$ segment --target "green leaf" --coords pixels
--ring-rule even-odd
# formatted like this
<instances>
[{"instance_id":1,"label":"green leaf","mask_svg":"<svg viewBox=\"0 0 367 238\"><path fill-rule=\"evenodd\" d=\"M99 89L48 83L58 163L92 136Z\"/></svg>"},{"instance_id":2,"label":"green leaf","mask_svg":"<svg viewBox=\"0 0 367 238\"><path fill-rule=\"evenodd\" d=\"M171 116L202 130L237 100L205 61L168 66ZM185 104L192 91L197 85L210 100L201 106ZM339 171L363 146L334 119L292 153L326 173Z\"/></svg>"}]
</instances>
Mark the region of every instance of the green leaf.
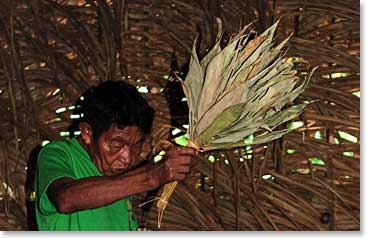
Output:
<instances>
[{"instance_id":1,"label":"green leaf","mask_svg":"<svg viewBox=\"0 0 367 238\"><path fill-rule=\"evenodd\" d=\"M266 143L274 140L279 138L288 133L292 131L292 129L284 129L286 130L282 130L276 131L259 136L255 136L255 137L251 145L260 144Z\"/></svg>"},{"instance_id":2,"label":"green leaf","mask_svg":"<svg viewBox=\"0 0 367 238\"><path fill-rule=\"evenodd\" d=\"M279 138L293 130L287 129L286 130L282 130L264 134L260 136L255 136L253 140L251 141L245 141L245 140L235 143L215 143L211 142L207 144L209 145L207 146L219 149L229 149L238 147L247 146L258 144L263 144Z\"/></svg>"},{"instance_id":3,"label":"green leaf","mask_svg":"<svg viewBox=\"0 0 367 238\"><path fill-rule=\"evenodd\" d=\"M240 114L242 110L243 104L237 104L239 105L234 105L227 108L217 116L216 117L215 116L213 121L209 126L205 127L202 133L198 134L197 138L201 141L208 141L212 139L213 137L226 128L232 124L232 122L236 120Z\"/></svg>"},{"instance_id":4,"label":"green leaf","mask_svg":"<svg viewBox=\"0 0 367 238\"><path fill-rule=\"evenodd\" d=\"M242 130L240 130L236 132L228 133L224 136L218 138L211 141L210 143L220 144L223 143L237 143L242 140L246 138L248 136L258 131L260 129L256 127L257 128L246 128Z\"/></svg>"},{"instance_id":5,"label":"green leaf","mask_svg":"<svg viewBox=\"0 0 367 238\"><path fill-rule=\"evenodd\" d=\"M271 127L275 127L279 125L295 118L302 113L303 109L309 104L307 103L304 103L296 105L290 107L285 110L276 113L270 117L264 119L266 120L263 122Z\"/></svg>"}]
</instances>

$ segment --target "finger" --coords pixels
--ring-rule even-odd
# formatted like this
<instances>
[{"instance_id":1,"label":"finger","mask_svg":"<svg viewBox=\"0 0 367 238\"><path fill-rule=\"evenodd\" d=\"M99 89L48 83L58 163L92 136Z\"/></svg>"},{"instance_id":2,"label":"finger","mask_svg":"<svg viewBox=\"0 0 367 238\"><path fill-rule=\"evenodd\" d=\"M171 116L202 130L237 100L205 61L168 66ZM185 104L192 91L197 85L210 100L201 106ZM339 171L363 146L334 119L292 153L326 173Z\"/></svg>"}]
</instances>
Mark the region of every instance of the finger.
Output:
<instances>
[{"instance_id":1,"label":"finger","mask_svg":"<svg viewBox=\"0 0 367 238\"><path fill-rule=\"evenodd\" d=\"M190 156L180 156L176 158L177 164L185 165L190 164L191 164L194 159Z\"/></svg>"},{"instance_id":2,"label":"finger","mask_svg":"<svg viewBox=\"0 0 367 238\"><path fill-rule=\"evenodd\" d=\"M198 153L194 148L190 147L183 147L173 146L167 151L167 155L173 155L171 156L180 155L185 155L196 156Z\"/></svg>"},{"instance_id":3,"label":"finger","mask_svg":"<svg viewBox=\"0 0 367 238\"><path fill-rule=\"evenodd\" d=\"M192 164L193 158L189 156L176 156L178 157L173 157L167 158L166 164L170 167L173 167L181 165L187 165Z\"/></svg>"},{"instance_id":4,"label":"finger","mask_svg":"<svg viewBox=\"0 0 367 238\"><path fill-rule=\"evenodd\" d=\"M191 167L189 166L180 166L175 169L175 173L180 174L178 173L183 173L185 174L190 172Z\"/></svg>"},{"instance_id":5,"label":"finger","mask_svg":"<svg viewBox=\"0 0 367 238\"><path fill-rule=\"evenodd\" d=\"M181 181L185 179L186 179L186 175L184 174L176 174L174 178L175 181Z\"/></svg>"},{"instance_id":6,"label":"finger","mask_svg":"<svg viewBox=\"0 0 367 238\"><path fill-rule=\"evenodd\" d=\"M183 177L181 178L186 178L186 175L189 174L190 170L190 167L188 166L179 166L181 167L171 168L168 171L168 175L167 177L171 180L176 180L178 178Z\"/></svg>"},{"instance_id":7,"label":"finger","mask_svg":"<svg viewBox=\"0 0 367 238\"><path fill-rule=\"evenodd\" d=\"M198 164L198 159L194 158L191 160L191 166L195 166L194 167Z\"/></svg>"},{"instance_id":8,"label":"finger","mask_svg":"<svg viewBox=\"0 0 367 238\"><path fill-rule=\"evenodd\" d=\"M177 147L177 153L180 155L189 155L194 156L198 155L198 151L191 147Z\"/></svg>"}]
</instances>

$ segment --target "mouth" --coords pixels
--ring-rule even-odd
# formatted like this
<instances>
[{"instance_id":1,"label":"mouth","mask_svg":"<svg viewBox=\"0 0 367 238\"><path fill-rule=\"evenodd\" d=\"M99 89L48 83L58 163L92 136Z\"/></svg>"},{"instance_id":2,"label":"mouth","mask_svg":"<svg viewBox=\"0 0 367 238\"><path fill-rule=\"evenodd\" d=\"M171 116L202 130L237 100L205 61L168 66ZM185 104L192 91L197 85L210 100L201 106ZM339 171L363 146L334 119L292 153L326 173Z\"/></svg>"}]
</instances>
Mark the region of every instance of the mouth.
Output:
<instances>
[{"instance_id":1,"label":"mouth","mask_svg":"<svg viewBox=\"0 0 367 238\"><path fill-rule=\"evenodd\" d=\"M126 171L126 168L114 169L110 168L109 170L105 171L104 175L105 174L107 176L112 176L120 174Z\"/></svg>"},{"instance_id":2,"label":"mouth","mask_svg":"<svg viewBox=\"0 0 367 238\"><path fill-rule=\"evenodd\" d=\"M117 161L111 165L108 170L107 172L106 170L106 175L114 175L119 174L124 172L128 169L129 165L120 161Z\"/></svg>"}]
</instances>

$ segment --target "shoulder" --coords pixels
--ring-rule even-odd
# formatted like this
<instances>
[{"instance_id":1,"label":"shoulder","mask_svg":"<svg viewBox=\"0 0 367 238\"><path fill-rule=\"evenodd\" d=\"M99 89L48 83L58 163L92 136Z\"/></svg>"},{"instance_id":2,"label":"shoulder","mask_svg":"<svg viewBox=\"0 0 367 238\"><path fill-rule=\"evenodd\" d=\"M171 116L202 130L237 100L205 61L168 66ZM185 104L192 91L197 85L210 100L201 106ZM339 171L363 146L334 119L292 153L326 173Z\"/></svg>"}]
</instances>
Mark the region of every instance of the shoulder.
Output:
<instances>
[{"instance_id":1,"label":"shoulder","mask_svg":"<svg viewBox=\"0 0 367 238\"><path fill-rule=\"evenodd\" d=\"M71 150L70 148L70 144L68 140L64 140L66 141L53 141L48 144L41 149L39 155L38 154L38 159L41 160L42 158L51 157L57 157L61 159L62 158L68 158Z\"/></svg>"},{"instance_id":2,"label":"shoulder","mask_svg":"<svg viewBox=\"0 0 367 238\"><path fill-rule=\"evenodd\" d=\"M67 140L63 141L53 141L44 146L41 150L40 153L47 151L53 150L57 149L55 150L67 150L68 145L69 147Z\"/></svg>"}]
</instances>

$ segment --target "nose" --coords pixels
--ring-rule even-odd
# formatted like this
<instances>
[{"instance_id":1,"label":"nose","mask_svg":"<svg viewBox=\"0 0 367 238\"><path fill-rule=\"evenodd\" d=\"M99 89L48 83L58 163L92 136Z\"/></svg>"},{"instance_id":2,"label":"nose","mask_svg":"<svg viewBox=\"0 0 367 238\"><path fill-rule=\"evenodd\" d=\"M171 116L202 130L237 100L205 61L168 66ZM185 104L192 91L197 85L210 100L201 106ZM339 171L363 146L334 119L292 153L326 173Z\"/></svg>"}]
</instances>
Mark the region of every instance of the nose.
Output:
<instances>
[{"instance_id":1,"label":"nose","mask_svg":"<svg viewBox=\"0 0 367 238\"><path fill-rule=\"evenodd\" d=\"M132 157L132 152L130 147L129 146L125 146L121 151L118 156L111 165L112 169L116 170L127 169L131 164L133 158Z\"/></svg>"},{"instance_id":2,"label":"nose","mask_svg":"<svg viewBox=\"0 0 367 238\"><path fill-rule=\"evenodd\" d=\"M131 163L132 159L132 150L131 146L125 145L125 146L121 155L121 159L125 164L129 165Z\"/></svg>"}]
</instances>

